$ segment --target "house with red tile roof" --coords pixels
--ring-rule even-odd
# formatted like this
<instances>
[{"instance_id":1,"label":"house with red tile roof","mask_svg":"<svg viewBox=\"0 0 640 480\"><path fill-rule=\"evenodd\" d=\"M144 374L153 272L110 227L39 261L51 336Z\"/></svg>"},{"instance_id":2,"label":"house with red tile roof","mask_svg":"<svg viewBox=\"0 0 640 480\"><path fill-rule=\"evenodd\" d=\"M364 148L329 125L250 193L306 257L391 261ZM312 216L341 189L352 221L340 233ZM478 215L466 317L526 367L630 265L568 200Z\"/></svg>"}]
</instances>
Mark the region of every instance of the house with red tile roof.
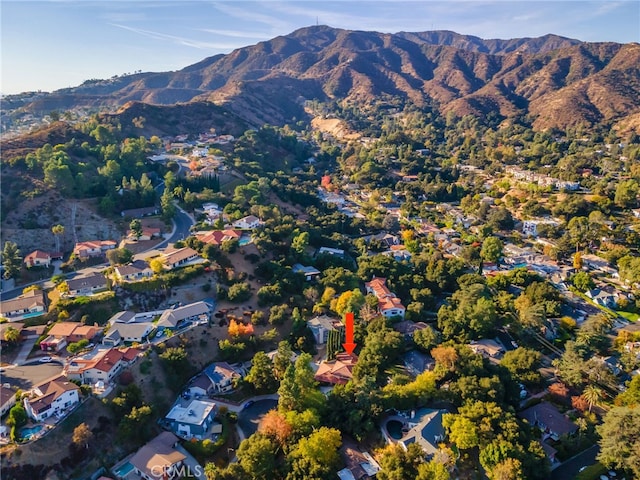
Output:
<instances>
[{"instance_id":1,"label":"house with red tile roof","mask_svg":"<svg viewBox=\"0 0 640 480\"><path fill-rule=\"evenodd\" d=\"M378 299L378 308L381 314L386 317L392 317L397 316L404 318L406 309L399 298L389 290L386 284L386 279L381 277L375 277L369 282L365 283L366 293L375 295Z\"/></svg>"},{"instance_id":2,"label":"house with red tile roof","mask_svg":"<svg viewBox=\"0 0 640 480\"><path fill-rule=\"evenodd\" d=\"M35 250L24 257L24 263L27 268L38 267L42 267L49 268L53 258L50 253L39 250Z\"/></svg>"},{"instance_id":3,"label":"house with red tile roof","mask_svg":"<svg viewBox=\"0 0 640 480\"><path fill-rule=\"evenodd\" d=\"M235 240L239 240L242 235L242 231L238 230L227 229L225 230L217 230L205 232L202 232L196 235L199 240L205 243L220 246L224 241Z\"/></svg>"},{"instance_id":4,"label":"house with red tile roof","mask_svg":"<svg viewBox=\"0 0 640 480\"><path fill-rule=\"evenodd\" d=\"M70 343L77 342L85 339L90 341L100 333L101 328L96 326L87 325L77 322L57 322L48 332L49 336L40 342L40 348L44 351L59 351Z\"/></svg>"},{"instance_id":5,"label":"house with red tile roof","mask_svg":"<svg viewBox=\"0 0 640 480\"><path fill-rule=\"evenodd\" d=\"M71 382L63 375L40 384L33 388L23 399L23 403L28 416L36 421L42 421L47 418L60 414L72 407L79 402L79 392L80 388L75 384Z\"/></svg>"},{"instance_id":6,"label":"house with red tile roof","mask_svg":"<svg viewBox=\"0 0 640 480\"><path fill-rule=\"evenodd\" d=\"M95 240L94 241L78 242L74 247L73 254L80 258L86 258L99 256L111 249L115 249L117 244L114 240Z\"/></svg>"},{"instance_id":7,"label":"house with red tile roof","mask_svg":"<svg viewBox=\"0 0 640 480\"><path fill-rule=\"evenodd\" d=\"M101 381L107 384L113 382L124 368L133 364L142 352L140 349L130 347L130 348L119 349L113 348L101 351L97 354L90 357L77 357L72 359L65 367L65 372L70 379L80 381L84 384L94 384Z\"/></svg>"},{"instance_id":8,"label":"house with red tile roof","mask_svg":"<svg viewBox=\"0 0 640 480\"><path fill-rule=\"evenodd\" d=\"M346 384L353 376L352 372L353 368L357 362L358 358L355 354L340 353L336 356L335 360L327 361L323 361L320 365L314 377L316 381L323 383L338 384Z\"/></svg>"}]
</instances>

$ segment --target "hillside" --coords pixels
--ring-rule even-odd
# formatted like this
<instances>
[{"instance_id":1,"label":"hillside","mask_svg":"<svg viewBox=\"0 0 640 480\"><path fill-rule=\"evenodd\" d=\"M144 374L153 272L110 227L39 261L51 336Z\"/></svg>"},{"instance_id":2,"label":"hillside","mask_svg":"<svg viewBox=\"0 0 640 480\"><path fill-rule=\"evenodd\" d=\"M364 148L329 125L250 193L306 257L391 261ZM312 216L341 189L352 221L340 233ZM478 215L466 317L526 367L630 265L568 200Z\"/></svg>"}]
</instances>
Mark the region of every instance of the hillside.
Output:
<instances>
[{"instance_id":1,"label":"hillside","mask_svg":"<svg viewBox=\"0 0 640 480\"><path fill-rule=\"evenodd\" d=\"M297 30L288 35L235 50L227 55L217 55L175 72L144 73L102 81L90 81L76 87L39 96L22 107L30 112L43 114L51 110L85 106L120 106L133 101L160 105L208 101L225 106L252 125L266 123L281 124L304 117L303 100L367 102L382 95L399 96L418 105L434 104L444 113L484 115L494 112L503 118L529 115L537 129L619 121L640 111L640 44L586 43L553 35L536 38L489 40L445 31L389 34L336 29L324 26L314 26Z\"/></svg>"}]
</instances>

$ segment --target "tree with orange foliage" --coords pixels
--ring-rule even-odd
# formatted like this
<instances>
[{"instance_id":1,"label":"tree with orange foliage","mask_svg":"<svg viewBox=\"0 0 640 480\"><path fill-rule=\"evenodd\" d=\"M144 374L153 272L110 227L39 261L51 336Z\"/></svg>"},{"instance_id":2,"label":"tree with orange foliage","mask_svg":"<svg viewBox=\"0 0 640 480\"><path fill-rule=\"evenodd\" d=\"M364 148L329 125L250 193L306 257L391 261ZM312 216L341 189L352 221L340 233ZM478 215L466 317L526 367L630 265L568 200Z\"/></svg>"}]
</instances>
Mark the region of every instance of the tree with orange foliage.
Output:
<instances>
[{"instance_id":1,"label":"tree with orange foliage","mask_svg":"<svg viewBox=\"0 0 640 480\"><path fill-rule=\"evenodd\" d=\"M258 428L258 432L267 436L274 440L279 444L283 446L293 431L291 424L287 422L285 416L277 410L273 409L266 413L260 422Z\"/></svg>"},{"instance_id":2,"label":"tree with orange foliage","mask_svg":"<svg viewBox=\"0 0 640 480\"><path fill-rule=\"evenodd\" d=\"M229 336L233 337L237 337L241 336L250 335L254 333L254 329L252 324L245 325L241 322L237 322L232 319L229 324L228 331Z\"/></svg>"},{"instance_id":3,"label":"tree with orange foliage","mask_svg":"<svg viewBox=\"0 0 640 480\"><path fill-rule=\"evenodd\" d=\"M556 382L548 387L549 393L553 396L555 400L560 401L564 403L568 401L569 395L569 389L565 384L560 382Z\"/></svg>"},{"instance_id":4,"label":"tree with orange foliage","mask_svg":"<svg viewBox=\"0 0 640 480\"><path fill-rule=\"evenodd\" d=\"M589 404L586 400L582 395L578 396L572 396L571 399L571 404L573 408L583 413L589 409Z\"/></svg>"}]
</instances>

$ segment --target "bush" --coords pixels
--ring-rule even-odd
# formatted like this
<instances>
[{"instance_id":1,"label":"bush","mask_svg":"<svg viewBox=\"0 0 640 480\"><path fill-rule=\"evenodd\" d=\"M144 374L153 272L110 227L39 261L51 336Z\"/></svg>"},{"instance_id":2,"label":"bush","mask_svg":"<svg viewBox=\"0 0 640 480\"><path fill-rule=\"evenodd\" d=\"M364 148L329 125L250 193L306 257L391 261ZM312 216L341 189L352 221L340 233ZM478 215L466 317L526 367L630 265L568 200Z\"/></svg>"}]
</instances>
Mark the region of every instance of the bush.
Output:
<instances>
[{"instance_id":1,"label":"bush","mask_svg":"<svg viewBox=\"0 0 640 480\"><path fill-rule=\"evenodd\" d=\"M228 293L228 301L239 303L248 300L251 296L250 286L246 283L236 283L229 288Z\"/></svg>"}]
</instances>

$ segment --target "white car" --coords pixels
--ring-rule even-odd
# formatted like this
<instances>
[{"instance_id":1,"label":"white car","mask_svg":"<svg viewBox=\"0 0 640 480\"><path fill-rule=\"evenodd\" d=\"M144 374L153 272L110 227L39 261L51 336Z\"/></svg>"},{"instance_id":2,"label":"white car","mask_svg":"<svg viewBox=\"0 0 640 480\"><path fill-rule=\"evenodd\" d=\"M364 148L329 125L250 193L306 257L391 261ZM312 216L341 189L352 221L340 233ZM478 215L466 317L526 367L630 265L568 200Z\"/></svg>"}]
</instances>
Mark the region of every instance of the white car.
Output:
<instances>
[{"instance_id":1,"label":"white car","mask_svg":"<svg viewBox=\"0 0 640 480\"><path fill-rule=\"evenodd\" d=\"M39 359L39 362L42 363L48 363L52 361L52 357L46 356L48 357L43 357Z\"/></svg>"}]
</instances>

